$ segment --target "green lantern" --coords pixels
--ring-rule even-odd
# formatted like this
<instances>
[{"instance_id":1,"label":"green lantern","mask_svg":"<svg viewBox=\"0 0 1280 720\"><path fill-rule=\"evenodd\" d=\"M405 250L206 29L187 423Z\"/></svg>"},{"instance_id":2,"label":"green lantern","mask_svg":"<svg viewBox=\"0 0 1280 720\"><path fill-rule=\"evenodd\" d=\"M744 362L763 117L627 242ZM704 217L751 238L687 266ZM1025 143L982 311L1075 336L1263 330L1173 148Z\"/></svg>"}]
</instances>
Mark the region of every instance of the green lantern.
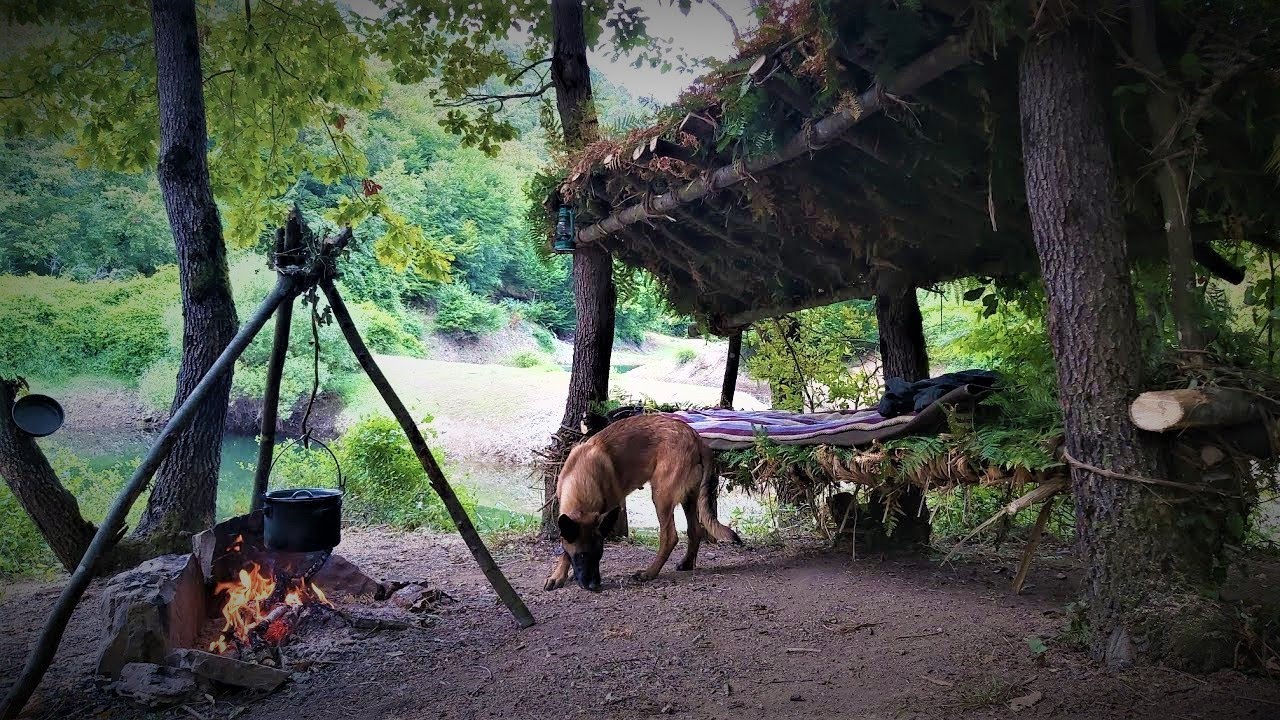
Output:
<instances>
[{"instance_id":1,"label":"green lantern","mask_svg":"<svg viewBox=\"0 0 1280 720\"><path fill-rule=\"evenodd\" d=\"M557 253L573 253L576 247L575 238L576 234L575 221L575 210L570 206L561 206L558 210L558 216L552 250Z\"/></svg>"}]
</instances>

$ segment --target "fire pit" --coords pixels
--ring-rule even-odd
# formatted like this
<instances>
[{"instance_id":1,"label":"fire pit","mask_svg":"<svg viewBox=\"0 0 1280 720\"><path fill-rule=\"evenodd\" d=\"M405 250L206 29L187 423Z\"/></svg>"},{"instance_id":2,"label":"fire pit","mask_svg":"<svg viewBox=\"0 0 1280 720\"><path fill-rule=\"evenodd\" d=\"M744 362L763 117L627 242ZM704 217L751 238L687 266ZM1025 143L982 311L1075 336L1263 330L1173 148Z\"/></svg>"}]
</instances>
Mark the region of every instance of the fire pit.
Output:
<instances>
[{"instance_id":1,"label":"fire pit","mask_svg":"<svg viewBox=\"0 0 1280 720\"><path fill-rule=\"evenodd\" d=\"M320 636L337 628L400 629L410 627L417 619L407 612L425 609L439 596L416 584L375 581L350 562L332 552L294 553L269 550L264 540L261 512L230 519L195 537L193 554L159 557L109 580L101 601L109 624L100 649L98 673L112 680L114 690L151 707L172 704L193 693L222 689L272 691L291 678L291 660L304 660L288 647L310 636ZM359 600L360 616L341 608L340 601Z\"/></svg>"}]
</instances>

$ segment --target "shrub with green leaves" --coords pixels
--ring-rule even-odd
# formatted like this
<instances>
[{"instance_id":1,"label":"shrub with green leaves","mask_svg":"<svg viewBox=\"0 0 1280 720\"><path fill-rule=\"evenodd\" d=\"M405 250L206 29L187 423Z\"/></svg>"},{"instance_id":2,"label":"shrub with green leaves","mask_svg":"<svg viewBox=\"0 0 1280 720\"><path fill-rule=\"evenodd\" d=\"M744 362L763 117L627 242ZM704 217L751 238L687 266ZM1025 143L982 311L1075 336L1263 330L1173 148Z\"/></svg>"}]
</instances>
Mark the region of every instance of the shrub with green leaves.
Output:
<instances>
[{"instance_id":1,"label":"shrub with green leaves","mask_svg":"<svg viewBox=\"0 0 1280 720\"><path fill-rule=\"evenodd\" d=\"M344 502L344 510L350 519L367 524L384 524L406 529L425 527L440 530L452 530L453 524L441 500L431 487L423 469L398 423L388 416L369 416L355 423L332 447L345 476L347 492ZM282 454L272 481L277 487L332 486L335 482L332 460L319 449L308 452L291 452ZM454 489L469 512L474 510L475 500L465 488L455 485ZM430 437L432 433L428 427L422 427L424 434ZM444 458L437 452L437 462L443 464ZM421 425L431 423L428 417Z\"/></svg>"},{"instance_id":2,"label":"shrub with green leaves","mask_svg":"<svg viewBox=\"0 0 1280 720\"><path fill-rule=\"evenodd\" d=\"M510 364L518 368L533 368L543 366L547 364L546 359L536 352L527 350L521 351L511 357Z\"/></svg>"},{"instance_id":3,"label":"shrub with green leaves","mask_svg":"<svg viewBox=\"0 0 1280 720\"><path fill-rule=\"evenodd\" d=\"M443 333L476 337L492 334L502 328L506 321L505 313L501 307L474 294L464 284L455 283L441 286L436 293L437 315L435 321L436 330Z\"/></svg>"},{"instance_id":4,"label":"shrub with green leaves","mask_svg":"<svg viewBox=\"0 0 1280 720\"><path fill-rule=\"evenodd\" d=\"M697 352L690 348L681 348L676 354L676 361L678 365L685 365L691 362L697 358Z\"/></svg>"},{"instance_id":5,"label":"shrub with green leaves","mask_svg":"<svg viewBox=\"0 0 1280 720\"><path fill-rule=\"evenodd\" d=\"M133 383L152 363L171 352L170 338L162 320L177 294L177 269L168 267L151 277L140 277L124 281L106 280L78 283L64 278L0 276L0 344L0 374L31 376L58 382L76 375L98 375L116 377Z\"/></svg>"}]
</instances>

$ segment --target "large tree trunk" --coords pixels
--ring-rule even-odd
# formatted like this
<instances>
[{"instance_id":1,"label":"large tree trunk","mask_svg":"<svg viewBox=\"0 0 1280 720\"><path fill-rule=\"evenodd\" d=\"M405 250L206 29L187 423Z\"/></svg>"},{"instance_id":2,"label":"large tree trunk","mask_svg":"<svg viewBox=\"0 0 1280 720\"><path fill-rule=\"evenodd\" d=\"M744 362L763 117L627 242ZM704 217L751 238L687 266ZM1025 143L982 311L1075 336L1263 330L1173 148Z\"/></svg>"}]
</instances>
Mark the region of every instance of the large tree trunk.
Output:
<instances>
[{"instance_id":1,"label":"large tree trunk","mask_svg":"<svg viewBox=\"0 0 1280 720\"><path fill-rule=\"evenodd\" d=\"M1027 42L1020 62L1020 106L1027 198L1049 303L1048 329L1055 357L1066 432L1066 450L1079 463L1134 476L1166 478L1167 454L1158 436L1141 433L1129 420L1129 400L1141 385L1142 361L1133 290L1126 261L1126 243L1102 109L1090 73L1085 35L1076 27ZM1183 624L1170 622L1161 599L1179 593L1178 582L1207 583L1215 542L1207 537L1192 538L1178 522L1177 508L1194 505L1164 503L1153 489L1074 466L1073 476L1078 542L1088 570L1084 585L1092 653L1115 667L1129 664L1142 642L1155 656L1168 652Z\"/></svg>"},{"instance_id":2,"label":"large tree trunk","mask_svg":"<svg viewBox=\"0 0 1280 720\"><path fill-rule=\"evenodd\" d=\"M613 281L611 256L596 244L580 246L573 256L573 278L576 308L576 328L570 385L560 431L556 435L549 453L553 459L563 459L577 439L577 432L590 405L607 400L616 310L616 291ZM578 0L553 0L553 53L551 71L566 146L572 150L594 141L598 136L598 123L589 74L582 2ZM556 475L548 471L544 476L544 499L546 503L542 515L543 534L552 538L558 534L556 519L559 513L556 497ZM628 530L624 503L615 534L625 536Z\"/></svg>"},{"instance_id":3,"label":"large tree trunk","mask_svg":"<svg viewBox=\"0 0 1280 720\"><path fill-rule=\"evenodd\" d=\"M876 306L883 379L898 378L911 382L928 378L930 370L923 328L923 320L914 287L907 285L877 292Z\"/></svg>"},{"instance_id":4,"label":"large tree trunk","mask_svg":"<svg viewBox=\"0 0 1280 720\"><path fill-rule=\"evenodd\" d=\"M0 378L0 430L0 470L9 488L32 520L62 566L69 572L74 570L97 530L95 526L83 519L76 499L62 484L34 439L19 430L14 424L8 411L14 401L18 383Z\"/></svg>"},{"instance_id":5,"label":"large tree trunk","mask_svg":"<svg viewBox=\"0 0 1280 720\"><path fill-rule=\"evenodd\" d=\"M177 408L188 396L235 334L238 324L230 285L226 254L219 217L210 184L206 153L208 144L195 9L193 0L153 0L152 11L157 63L157 90L160 120L160 154L158 178L175 241L179 263L184 325L182 356L173 408ZM215 388L188 429L180 435L161 467L137 532L158 552L175 551L185 545L187 536L213 524L221 449L231 381L230 373Z\"/></svg>"}]
</instances>

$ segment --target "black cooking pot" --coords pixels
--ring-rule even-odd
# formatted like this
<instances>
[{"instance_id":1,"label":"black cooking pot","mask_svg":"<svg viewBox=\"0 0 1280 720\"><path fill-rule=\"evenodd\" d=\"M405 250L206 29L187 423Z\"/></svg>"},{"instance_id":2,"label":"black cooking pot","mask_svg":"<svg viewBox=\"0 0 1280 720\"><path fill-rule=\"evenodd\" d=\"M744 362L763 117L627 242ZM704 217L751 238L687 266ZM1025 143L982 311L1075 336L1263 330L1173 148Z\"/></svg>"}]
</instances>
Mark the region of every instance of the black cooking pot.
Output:
<instances>
[{"instance_id":1,"label":"black cooking pot","mask_svg":"<svg viewBox=\"0 0 1280 720\"><path fill-rule=\"evenodd\" d=\"M317 440L307 439L323 448L334 461L339 488L307 488L274 490L263 494L264 536L266 546L272 550L288 552L314 552L331 550L341 542L341 511L345 485L337 458L325 444Z\"/></svg>"}]
</instances>

